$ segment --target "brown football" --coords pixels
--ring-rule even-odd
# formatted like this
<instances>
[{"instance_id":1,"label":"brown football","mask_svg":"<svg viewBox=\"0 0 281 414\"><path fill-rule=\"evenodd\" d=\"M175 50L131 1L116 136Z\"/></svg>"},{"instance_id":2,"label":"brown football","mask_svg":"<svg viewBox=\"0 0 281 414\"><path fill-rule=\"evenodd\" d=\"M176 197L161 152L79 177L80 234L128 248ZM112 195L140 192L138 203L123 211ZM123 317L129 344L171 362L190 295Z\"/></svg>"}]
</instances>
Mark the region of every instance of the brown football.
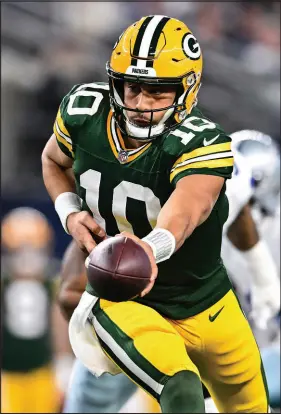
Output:
<instances>
[{"instance_id":1,"label":"brown football","mask_svg":"<svg viewBox=\"0 0 281 414\"><path fill-rule=\"evenodd\" d=\"M138 295L148 285L151 273L151 265L147 254L143 248L137 243L131 239L123 236L109 238L101 242L89 255L88 262L87 273L88 281L99 297L111 301L118 302L128 300Z\"/></svg>"}]
</instances>

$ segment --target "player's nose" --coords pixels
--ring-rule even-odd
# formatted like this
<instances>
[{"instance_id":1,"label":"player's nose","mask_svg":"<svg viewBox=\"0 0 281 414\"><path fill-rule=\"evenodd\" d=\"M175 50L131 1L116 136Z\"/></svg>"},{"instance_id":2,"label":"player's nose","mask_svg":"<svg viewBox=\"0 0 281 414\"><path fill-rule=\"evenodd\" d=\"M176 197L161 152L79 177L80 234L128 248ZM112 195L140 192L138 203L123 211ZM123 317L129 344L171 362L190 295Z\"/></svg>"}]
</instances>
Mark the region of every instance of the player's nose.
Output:
<instances>
[{"instance_id":1,"label":"player's nose","mask_svg":"<svg viewBox=\"0 0 281 414\"><path fill-rule=\"evenodd\" d=\"M136 108L141 111L148 110L150 110L152 102L151 103L151 98L145 94L141 92L138 96Z\"/></svg>"}]
</instances>

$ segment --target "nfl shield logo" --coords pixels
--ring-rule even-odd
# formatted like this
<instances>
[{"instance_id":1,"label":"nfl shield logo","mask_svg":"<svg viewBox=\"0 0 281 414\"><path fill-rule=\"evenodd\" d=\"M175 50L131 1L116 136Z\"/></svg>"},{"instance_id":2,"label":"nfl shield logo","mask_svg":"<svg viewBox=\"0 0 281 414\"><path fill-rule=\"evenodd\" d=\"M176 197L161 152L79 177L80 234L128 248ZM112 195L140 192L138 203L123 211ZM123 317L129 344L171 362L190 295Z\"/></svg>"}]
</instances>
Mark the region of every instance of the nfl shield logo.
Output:
<instances>
[{"instance_id":1,"label":"nfl shield logo","mask_svg":"<svg viewBox=\"0 0 281 414\"><path fill-rule=\"evenodd\" d=\"M118 160L122 163L126 162L128 158L128 153L126 151L122 150L121 150L118 155Z\"/></svg>"}]
</instances>

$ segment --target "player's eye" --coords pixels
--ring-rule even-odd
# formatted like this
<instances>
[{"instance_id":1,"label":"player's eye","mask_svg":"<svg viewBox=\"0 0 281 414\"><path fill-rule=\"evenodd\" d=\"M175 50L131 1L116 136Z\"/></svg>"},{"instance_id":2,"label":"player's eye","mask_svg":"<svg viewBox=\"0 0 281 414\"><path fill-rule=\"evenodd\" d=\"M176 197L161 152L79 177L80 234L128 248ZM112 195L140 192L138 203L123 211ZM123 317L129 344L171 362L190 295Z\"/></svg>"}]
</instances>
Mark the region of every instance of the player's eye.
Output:
<instances>
[{"instance_id":1,"label":"player's eye","mask_svg":"<svg viewBox=\"0 0 281 414\"><path fill-rule=\"evenodd\" d=\"M158 96L163 94L163 91L159 90L155 90L151 92L153 95L157 95Z\"/></svg>"},{"instance_id":2,"label":"player's eye","mask_svg":"<svg viewBox=\"0 0 281 414\"><path fill-rule=\"evenodd\" d=\"M128 88L130 91L135 93L139 93L140 89L139 85L132 83L128 83Z\"/></svg>"}]
</instances>

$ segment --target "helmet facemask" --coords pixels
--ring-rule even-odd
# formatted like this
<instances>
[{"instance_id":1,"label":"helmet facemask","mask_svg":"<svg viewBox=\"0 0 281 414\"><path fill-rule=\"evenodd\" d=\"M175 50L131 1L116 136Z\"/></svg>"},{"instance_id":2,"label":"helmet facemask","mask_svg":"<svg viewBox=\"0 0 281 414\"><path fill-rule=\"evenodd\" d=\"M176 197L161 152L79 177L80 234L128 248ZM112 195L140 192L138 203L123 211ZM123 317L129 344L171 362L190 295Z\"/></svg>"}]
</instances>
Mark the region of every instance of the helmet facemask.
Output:
<instances>
[{"instance_id":1,"label":"helmet facemask","mask_svg":"<svg viewBox=\"0 0 281 414\"><path fill-rule=\"evenodd\" d=\"M114 72L110 67L109 63L107 63L107 71L109 78L110 96L110 100L115 120L122 133L131 138L141 141L151 141L173 129L183 123L188 114L186 110L185 102L190 92L196 85L196 76L194 72L190 72L182 77L174 78L157 79L140 76L133 76ZM143 83L147 85L169 85L177 87L176 94L174 101L170 106L149 110L140 110L136 108L129 108L124 105L124 84L126 81L132 83ZM150 113L149 125L143 127L133 124L128 117L128 112L132 112L141 114ZM153 114L162 111L166 112L157 124L153 124ZM187 78L189 81L187 90L183 86L183 82L187 82ZM196 99L192 108L196 104Z\"/></svg>"}]
</instances>

